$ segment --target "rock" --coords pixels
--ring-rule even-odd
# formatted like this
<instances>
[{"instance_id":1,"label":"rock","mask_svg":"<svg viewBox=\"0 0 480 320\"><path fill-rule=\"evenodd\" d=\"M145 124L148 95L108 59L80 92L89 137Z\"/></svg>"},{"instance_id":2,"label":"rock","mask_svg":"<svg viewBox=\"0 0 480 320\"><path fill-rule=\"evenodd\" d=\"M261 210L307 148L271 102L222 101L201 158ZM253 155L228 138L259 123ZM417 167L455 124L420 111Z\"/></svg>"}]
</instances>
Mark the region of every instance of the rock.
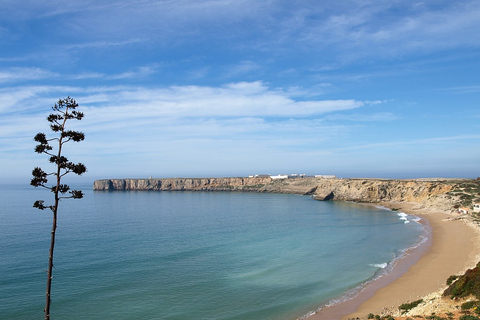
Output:
<instances>
[{"instance_id":1,"label":"rock","mask_svg":"<svg viewBox=\"0 0 480 320\"><path fill-rule=\"evenodd\" d=\"M457 199L447 194L453 188L454 184L438 180L403 180L369 179L335 179L313 178L281 179L272 179L268 177L257 177L253 178L241 177L231 177L229 178L175 178L153 179L108 179L95 181L93 189L99 191L139 190L168 191L244 191L301 194L311 195L314 199L325 201L331 200L350 201L373 203L384 202L404 202L415 203L424 210L432 209L452 212L454 203Z\"/></svg>"}]
</instances>

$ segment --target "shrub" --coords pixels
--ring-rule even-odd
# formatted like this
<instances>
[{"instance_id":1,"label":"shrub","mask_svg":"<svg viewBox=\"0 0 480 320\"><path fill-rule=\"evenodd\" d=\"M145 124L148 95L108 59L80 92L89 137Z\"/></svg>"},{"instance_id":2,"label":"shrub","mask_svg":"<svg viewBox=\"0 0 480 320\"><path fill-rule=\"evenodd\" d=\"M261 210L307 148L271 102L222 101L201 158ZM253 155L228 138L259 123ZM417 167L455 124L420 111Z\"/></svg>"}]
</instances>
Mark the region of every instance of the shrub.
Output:
<instances>
[{"instance_id":1,"label":"shrub","mask_svg":"<svg viewBox=\"0 0 480 320\"><path fill-rule=\"evenodd\" d=\"M367 319L374 319L375 317L373 313L369 313L367 316Z\"/></svg>"},{"instance_id":2,"label":"shrub","mask_svg":"<svg viewBox=\"0 0 480 320\"><path fill-rule=\"evenodd\" d=\"M457 281L456 281L445 290L444 295L449 296L453 298L458 297L460 298L465 297L472 295L480 299L480 261L475 268L467 270L465 274L459 277Z\"/></svg>"},{"instance_id":3,"label":"shrub","mask_svg":"<svg viewBox=\"0 0 480 320\"><path fill-rule=\"evenodd\" d=\"M419 304L423 302L423 299L421 299L408 303L401 304L399 307L399 310L403 313L405 313L419 305Z\"/></svg>"},{"instance_id":4,"label":"shrub","mask_svg":"<svg viewBox=\"0 0 480 320\"><path fill-rule=\"evenodd\" d=\"M472 315L463 315L458 319L461 320L480 320L480 318L477 317Z\"/></svg>"},{"instance_id":5,"label":"shrub","mask_svg":"<svg viewBox=\"0 0 480 320\"><path fill-rule=\"evenodd\" d=\"M461 305L461 310L468 310L473 308L476 307L478 308L480 306L480 302L478 301L468 301L470 302L466 302Z\"/></svg>"}]
</instances>

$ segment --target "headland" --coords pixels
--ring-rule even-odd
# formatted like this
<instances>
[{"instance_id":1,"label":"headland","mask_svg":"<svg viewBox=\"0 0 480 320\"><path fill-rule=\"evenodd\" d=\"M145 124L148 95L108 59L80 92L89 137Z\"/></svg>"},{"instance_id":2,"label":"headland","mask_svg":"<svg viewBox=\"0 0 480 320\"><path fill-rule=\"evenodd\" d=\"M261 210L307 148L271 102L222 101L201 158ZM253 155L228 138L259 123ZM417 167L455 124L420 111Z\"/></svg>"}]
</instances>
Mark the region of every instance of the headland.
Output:
<instances>
[{"instance_id":1,"label":"headland","mask_svg":"<svg viewBox=\"0 0 480 320\"><path fill-rule=\"evenodd\" d=\"M366 203L393 202L402 202L415 203L427 208L431 207L441 211L449 211L456 201L454 191L463 180L428 179L399 180L377 179L353 179L319 178L273 179L269 177L227 177L225 178L160 178L138 179L107 179L94 181L93 189L97 191L124 191L128 190L143 191L230 191L286 193L311 195L315 200L329 200L350 201Z\"/></svg>"}]
</instances>

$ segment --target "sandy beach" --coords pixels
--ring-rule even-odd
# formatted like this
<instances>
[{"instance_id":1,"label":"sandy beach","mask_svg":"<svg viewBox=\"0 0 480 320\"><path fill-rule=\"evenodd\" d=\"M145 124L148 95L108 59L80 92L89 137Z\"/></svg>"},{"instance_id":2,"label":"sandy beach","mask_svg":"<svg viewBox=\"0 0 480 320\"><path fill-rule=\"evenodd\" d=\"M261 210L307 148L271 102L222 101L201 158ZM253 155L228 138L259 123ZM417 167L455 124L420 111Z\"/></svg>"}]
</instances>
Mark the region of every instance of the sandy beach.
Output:
<instances>
[{"instance_id":1,"label":"sandy beach","mask_svg":"<svg viewBox=\"0 0 480 320\"><path fill-rule=\"evenodd\" d=\"M370 313L379 314L387 308L392 310L397 309L400 304L419 299L428 294L446 288L446 279L451 275L462 274L466 269L474 267L480 258L480 228L461 220L455 220L456 215L442 212L423 211L415 208L415 204L402 204L383 203L382 206L399 208L403 212L418 216L430 229L430 239L425 243L408 254L396 264L392 272L367 286L357 297L349 301L326 308L309 317L308 320L335 320L353 318L364 318Z\"/></svg>"}]
</instances>

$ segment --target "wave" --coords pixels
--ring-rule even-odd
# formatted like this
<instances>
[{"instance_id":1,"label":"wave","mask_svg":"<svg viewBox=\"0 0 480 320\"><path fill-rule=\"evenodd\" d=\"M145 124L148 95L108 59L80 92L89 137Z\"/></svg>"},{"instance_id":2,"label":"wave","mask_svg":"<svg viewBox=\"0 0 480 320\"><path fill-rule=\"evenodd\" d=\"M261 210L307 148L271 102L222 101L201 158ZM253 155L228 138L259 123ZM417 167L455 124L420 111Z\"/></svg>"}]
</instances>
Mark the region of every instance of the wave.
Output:
<instances>
[{"instance_id":1,"label":"wave","mask_svg":"<svg viewBox=\"0 0 480 320\"><path fill-rule=\"evenodd\" d=\"M398 215L400 220L404 221L405 224L411 223L410 222L409 218L416 222L420 221L420 219L415 219L414 216L411 216L403 212L398 212L397 215Z\"/></svg>"},{"instance_id":2,"label":"wave","mask_svg":"<svg viewBox=\"0 0 480 320\"><path fill-rule=\"evenodd\" d=\"M379 264L371 264L369 265L376 268L385 269L388 265L388 263L381 263Z\"/></svg>"},{"instance_id":3,"label":"wave","mask_svg":"<svg viewBox=\"0 0 480 320\"><path fill-rule=\"evenodd\" d=\"M403 220L408 220L408 215L406 213L402 212L398 212L397 214L400 218L398 219Z\"/></svg>"},{"instance_id":4,"label":"wave","mask_svg":"<svg viewBox=\"0 0 480 320\"><path fill-rule=\"evenodd\" d=\"M401 211L392 210L392 209L382 206L374 206L376 207L385 210L393 212L396 212L399 217L399 220L402 220L406 224L413 222L419 223L421 220L419 217L407 214Z\"/></svg>"},{"instance_id":5,"label":"wave","mask_svg":"<svg viewBox=\"0 0 480 320\"><path fill-rule=\"evenodd\" d=\"M399 251L395 257L388 263L374 264L370 264L371 267L380 268L373 277L352 289L346 292L342 295L336 298L330 299L327 303L320 307L315 311L310 312L297 320L305 320L324 309L353 299L360 295L369 285L381 278L390 275L398 261L406 257L410 253L426 243L430 239L429 235L428 228L424 227L424 232L419 238L419 242L409 247ZM407 219L410 217L412 221L419 223L421 219L416 216L410 216L407 214L399 211L397 214L406 224L411 222ZM377 207L391 211L391 209L380 206Z\"/></svg>"}]
</instances>

